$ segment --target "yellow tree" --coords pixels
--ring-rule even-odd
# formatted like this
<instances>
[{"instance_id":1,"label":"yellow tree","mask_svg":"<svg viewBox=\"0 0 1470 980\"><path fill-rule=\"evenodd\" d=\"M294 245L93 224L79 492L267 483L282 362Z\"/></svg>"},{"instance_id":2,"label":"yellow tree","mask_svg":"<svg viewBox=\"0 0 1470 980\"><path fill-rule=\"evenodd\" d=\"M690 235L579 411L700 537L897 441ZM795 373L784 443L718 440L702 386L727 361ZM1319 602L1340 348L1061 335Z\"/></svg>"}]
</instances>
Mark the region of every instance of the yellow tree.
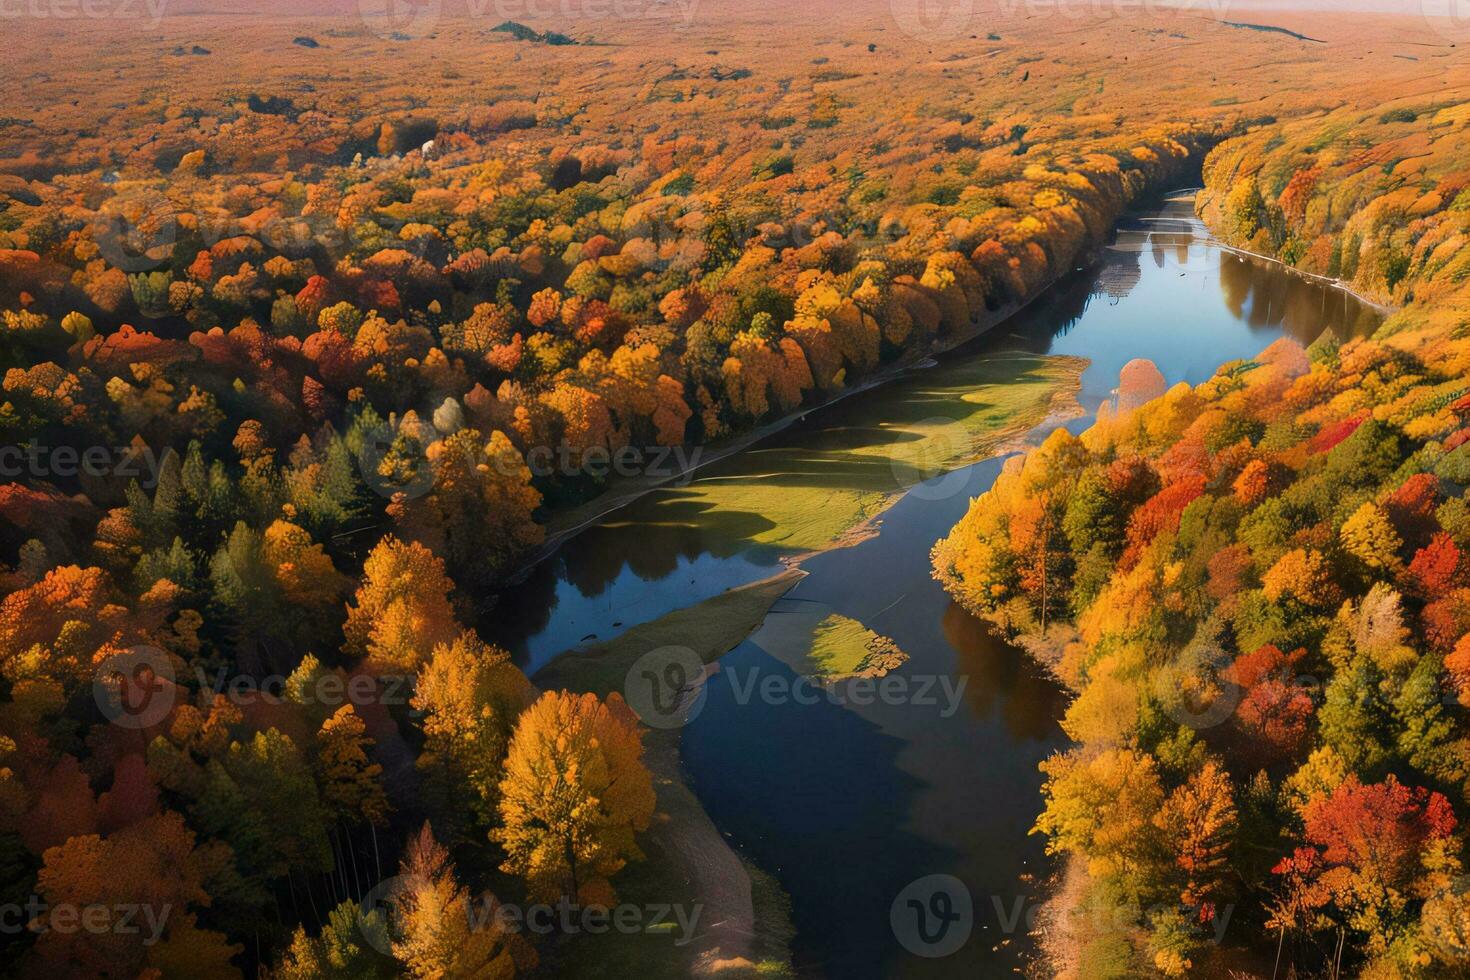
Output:
<instances>
[{"instance_id":1,"label":"yellow tree","mask_svg":"<svg viewBox=\"0 0 1470 980\"><path fill-rule=\"evenodd\" d=\"M285 598L294 605L320 612L340 601L345 590L343 577L336 569L320 543L314 542L309 532L297 525L284 520L276 520L264 531L263 554Z\"/></svg>"},{"instance_id":2,"label":"yellow tree","mask_svg":"<svg viewBox=\"0 0 1470 980\"><path fill-rule=\"evenodd\" d=\"M508 852L502 870L524 877L533 896L550 900L569 894L577 901L611 904L613 892L607 880L630 860L642 858L634 834L647 828L656 805L651 776L641 760L641 734L632 713L615 693L605 705L593 694L548 692L523 713L510 742L499 804L502 826L491 834Z\"/></svg>"},{"instance_id":3,"label":"yellow tree","mask_svg":"<svg viewBox=\"0 0 1470 980\"><path fill-rule=\"evenodd\" d=\"M350 702L339 708L335 714L323 723L316 736L318 766L324 802L336 818L352 822L383 823L390 810L381 781L382 765L370 761L367 751L374 743L366 734L366 726Z\"/></svg>"},{"instance_id":4,"label":"yellow tree","mask_svg":"<svg viewBox=\"0 0 1470 980\"><path fill-rule=\"evenodd\" d=\"M1118 876L1124 885L1137 889L1159 856L1159 835L1152 821L1164 799L1155 762L1151 756L1126 749L1110 749L1085 757L1076 752L1056 755L1040 764L1048 778L1044 790L1046 805L1033 830L1048 835L1048 852L1070 851L1084 857L1094 875Z\"/></svg>"},{"instance_id":5,"label":"yellow tree","mask_svg":"<svg viewBox=\"0 0 1470 980\"><path fill-rule=\"evenodd\" d=\"M435 647L430 660L418 677L412 707L423 715L422 726L426 741L417 765L430 774L430 781L447 794L470 790L469 807L488 825L494 818L506 751L518 715L533 700L534 688L504 650L487 645L473 631L465 631L451 642Z\"/></svg>"},{"instance_id":6,"label":"yellow tree","mask_svg":"<svg viewBox=\"0 0 1470 980\"><path fill-rule=\"evenodd\" d=\"M1202 907L1212 900L1227 869L1227 855L1237 824L1237 814L1228 773L1215 760L1209 760L1170 794L1153 818L1153 824L1163 832L1166 849L1175 855L1175 864L1185 876L1179 902L1188 907Z\"/></svg>"},{"instance_id":7,"label":"yellow tree","mask_svg":"<svg viewBox=\"0 0 1470 980\"><path fill-rule=\"evenodd\" d=\"M494 912L493 899L474 904L468 891L458 883L447 850L435 840L427 823L410 844L404 860L394 901L396 908L393 953L403 964L407 975L422 980L509 980L517 970L511 950L511 941Z\"/></svg>"},{"instance_id":8,"label":"yellow tree","mask_svg":"<svg viewBox=\"0 0 1470 980\"><path fill-rule=\"evenodd\" d=\"M403 543L390 535L379 541L364 564L363 581L356 594L355 605L349 605L344 629L347 652L366 657L368 668L378 674L397 672L416 673L436 644L451 641L460 630L448 598L454 586L445 573L442 560L418 543Z\"/></svg>"},{"instance_id":9,"label":"yellow tree","mask_svg":"<svg viewBox=\"0 0 1470 980\"><path fill-rule=\"evenodd\" d=\"M1372 571L1392 573L1399 567L1398 553L1402 542L1388 517L1380 507L1370 502L1363 504L1342 526L1339 533L1343 548L1357 558Z\"/></svg>"},{"instance_id":10,"label":"yellow tree","mask_svg":"<svg viewBox=\"0 0 1470 980\"><path fill-rule=\"evenodd\" d=\"M440 544L456 576L489 577L542 540L542 529L531 517L541 502L541 494L532 485L532 475L523 457L503 432L493 431L487 441L476 429L463 429L431 446L428 455L435 471L431 493L408 507L425 513L428 537Z\"/></svg>"}]
</instances>

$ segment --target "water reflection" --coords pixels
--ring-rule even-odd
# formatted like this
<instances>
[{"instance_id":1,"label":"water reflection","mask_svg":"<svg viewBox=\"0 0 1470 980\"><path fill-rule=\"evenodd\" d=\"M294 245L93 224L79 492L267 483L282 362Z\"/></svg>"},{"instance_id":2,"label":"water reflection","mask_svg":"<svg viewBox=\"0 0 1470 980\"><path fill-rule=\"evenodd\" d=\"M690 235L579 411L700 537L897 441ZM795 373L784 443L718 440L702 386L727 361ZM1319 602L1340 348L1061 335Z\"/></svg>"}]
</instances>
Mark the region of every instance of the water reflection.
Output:
<instances>
[{"instance_id":1,"label":"water reflection","mask_svg":"<svg viewBox=\"0 0 1470 980\"><path fill-rule=\"evenodd\" d=\"M978 719L998 714L1012 740L1049 741L1055 739L1058 719L1068 703L1065 693L1029 658L1017 655L1015 650L980 621L952 601L943 612L942 625L945 639L958 655L956 675L968 678L965 693L967 706Z\"/></svg>"},{"instance_id":2,"label":"water reflection","mask_svg":"<svg viewBox=\"0 0 1470 980\"><path fill-rule=\"evenodd\" d=\"M1282 267L1226 252L1220 258L1221 296L1230 312L1254 328L1276 328L1304 345L1308 345L1329 329L1342 339L1371 331L1381 319L1381 314L1340 290L1327 289Z\"/></svg>"}]
</instances>

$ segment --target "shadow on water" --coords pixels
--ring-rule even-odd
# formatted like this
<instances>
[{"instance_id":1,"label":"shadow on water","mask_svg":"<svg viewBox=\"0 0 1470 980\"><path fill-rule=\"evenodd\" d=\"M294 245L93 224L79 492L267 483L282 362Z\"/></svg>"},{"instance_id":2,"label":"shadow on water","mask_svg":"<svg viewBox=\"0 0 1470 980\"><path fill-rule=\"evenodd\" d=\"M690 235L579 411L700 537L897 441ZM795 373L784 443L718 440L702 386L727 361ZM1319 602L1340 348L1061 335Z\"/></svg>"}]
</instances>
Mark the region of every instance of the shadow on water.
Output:
<instances>
[{"instance_id":1,"label":"shadow on water","mask_svg":"<svg viewBox=\"0 0 1470 980\"><path fill-rule=\"evenodd\" d=\"M748 691L748 684L773 679L790 686L800 680L793 670L755 642L748 641L724 657L700 716L685 730L682 752L693 788L712 815L741 813L737 847L757 865L780 878L812 884L792 911L800 935L840 936L888 933L888 904L912 876L907 868L944 866L954 858L945 846L900 829L921 782L896 763L905 743L855 712L813 695L811 704L775 703ZM802 972L837 977L864 976L872 969L871 950L865 942L800 950Z\"/></svg>"}]
</instances>

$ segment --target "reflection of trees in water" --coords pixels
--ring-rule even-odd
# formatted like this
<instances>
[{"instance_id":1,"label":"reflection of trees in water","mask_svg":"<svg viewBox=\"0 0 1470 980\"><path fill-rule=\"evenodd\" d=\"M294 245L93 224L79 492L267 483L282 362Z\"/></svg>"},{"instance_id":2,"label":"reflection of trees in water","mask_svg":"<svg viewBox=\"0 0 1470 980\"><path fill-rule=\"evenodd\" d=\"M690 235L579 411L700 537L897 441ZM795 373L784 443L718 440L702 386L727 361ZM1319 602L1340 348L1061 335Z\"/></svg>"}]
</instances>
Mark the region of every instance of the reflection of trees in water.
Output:
<instances>
[{"instance_id":1,"label":"reflection of trees in water","mask_svg":"<svg viewBox=\"0 0 1470 980\"><path fill-rule=\"evenodd\" d=\"M1245 307L1251 296L1252 279L1250 266L1231 253L1222 253L1219 271L1222 301L1233 317L1244 321Z\"/></svg>"},{"instance_id":2,"label":"reflection of trees in water","mask_svg":"<svg viewBox=\"0 0 1470 980\"><path fill-rule=\"evenodd\" d=\"M562 580L571 583L583 598L593 599L607 594L626 568L644 582L657 582L678 572L681 558L690 564L706 554L723 559L746 553L759 560L748 538L713 532L701 523L698 512L684 513L687 509L677 498L679 490L666 490L649 495L620 512L617 523L593 525L562 545L554 556L534 567L525 580L498 592L487 630L492 639L517 653L527 639L547 629L557 605L557 586Z\"/></svg>"},{"instance_id":3,"label":"reflection of trees in water","mask_svg":"<svg viewBox=\"0 0 1470 980\"><path fill-rule=\"evenodd\" d=\"M1011 330L1001 335L999 330L982 338L984 345L994 349L1018 349L1041 354L1049 352L1053 337L1066 335L1081 319L1090 301L1098 292L1098 274L1069 277L1050 290L1011 324Z\"/></svg>"},{"instance_id":4,"label":"reflection of trees in water","mask_svg":"<svg viewBox=\"0 0 1470 980\"><path fill-rule=\"evenodd\" d=\"M493 608L487 612L482 610L475 625L485 638L511 651L520 663L526 639L546 629L557 606L558 561L546 560L534 566L523 581L502 590L492 596Z\"/></svg>"},{"instance_id":5,"label":"reflection of trees in water","mask_svg":"<svg viewBox=\"0 0 1470 980\"><path fill-rule=\"evenodd\" d=\"M1306 279L1277 265L1254 260L1231 253L1221 255L1220 278L1223 301L1234 315L1256 329L1278 327L1288 336L1305 345L1310 344L1328 328L1343 337L1366 334L1376 327L1381 318L1377 312L1343 290L1330 288Z\"/></svg>"},{"instance_id":6,"label":"reflection of trees in water","mask_svg":"<svg viewBox=\"0 0 1470 980\"><path fill-rule=\"evenodd\" d=\"M1115 303L1125 300L1142 279L1141 257L1138 251L1129 250L1118 253L1110 253L1108 260L1099 272L1096 280L1098 289Z\"/></svg>"},{"instance_id":7,"label":"reflection of trees in water","mask_svg":"<svg viewBox=\"0 0 1470 980\"><path fill-rule=\"evenodd\" d=\"M964 698L978 718L990 717L999 701L1001 719L1012 738L1039 741L1055 738L1058 729L1057 719L1065 712L1066 700L1063 690L1052 680L1022 651L999 638L982 622L951 601L943 613L942 626L946 638L959 656L955 675L968 677Z\"/></svg>"},{"instance_id":8,"label":"reflection of trees in water","mask_svg":"<svg viewBox=\"0 0 1470 980\"><path fill-rule=\"evenodd\" d=\"M601 596L618 578L625 566L644 581L658 581L677 571L681 557L690 563L706 553L720 558L729 558L750 547L749 541L711 533L698 523L698 514L690 515L687 522L680 518L678 523L645 523L639 519L639 512L648 513L644 508L657 505L667 491L654 494L642 501L617 524L595 526L572 540L562 551L561 560L565 578L586 598ZM650 515L669 521L674 515L661 511Z\"/></svg>"},{"instance_id":9,"label":"reflection of trees in water","mask_svg":"<svg viewBox=\"0 0 1470 980\"><path fill-rule=\"evenodd\" d=\"M586 599L604 595L627 567L646 582L663 579L677 571L681 558L691 562L706 554L725 559L750 550L752 540L770 522L760 515L723 513L717 523L703 515L707 506L672 488L651 495L619 513L616 524L591 527L566 544L555 557L535 567L524 581L499 593L486 633L514 650L547 627L555 610L557 581L567 579ZM1378 312L1344 292L1313 283L1278 266L1221 251L1219 269L1222 300L1233 316L1260 330L1279 325L1287 335L1307 345L1329 328L1343 338L1369 334L1382 319ZM1131 293L1142 279L1142 250L1147 243L1156 265L1165 266L1170 246L1187 262L1190 234L1156 231L1145 240L1133 231L1110 251L1108 261L1094 273L1068 276L1038 299L1026 313L947 356L950 362L996 350L1048 351L1054 336L1066 335L1080 320L1092 298L1102 293L1119 301ZM970 699L984 712L1008 679L994 671L1015 671L1016 654L955 608L944 616L947 634L954 618L961 633L950 638L963 657L970 650ZM782 435L780 447L809 446L816 455L870 437L857 423L870 421L871 405L857 398L816 415ZM705 475L768 471L770 467L757 451L738 455L715 466ZM1048 710L1027 708L1020 725L1055 716ZM916 401L893 407L920 416L934 413ZM818 470L793 473L793 479L840 478ZM1040 682L1036 697L1052 688L1043 676L1024 683ZM1006 712L1019 702L1012 695Z\"/></svg>"}]
</instances>

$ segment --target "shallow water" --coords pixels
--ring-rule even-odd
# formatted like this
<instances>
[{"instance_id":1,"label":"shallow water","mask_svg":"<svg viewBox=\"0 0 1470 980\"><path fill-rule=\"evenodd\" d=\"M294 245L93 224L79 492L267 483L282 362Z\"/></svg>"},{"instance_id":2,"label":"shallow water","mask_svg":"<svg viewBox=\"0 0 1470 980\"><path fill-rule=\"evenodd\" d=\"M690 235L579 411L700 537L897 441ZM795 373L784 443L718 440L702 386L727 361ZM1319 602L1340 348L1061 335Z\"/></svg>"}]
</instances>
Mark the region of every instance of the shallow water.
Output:
<instances>
[{"instance_id":1,"label":"shallow water","mask_svg":"<svg viewBox=\"0 0 1470 980\"><path fill-rule=\"evenodd\" d=\"M803 975L845 978L997 976L1012 971L1033 950L1026 925L1050 866L1038 837L1027 835L1040 806L1038 762L1066 743L1056 722L1065 706L1063 693L1025 658L952 603L930 576L929 549L993 481L1002 463L989 459L920 484L885 512L876 535L856 546L819 554L803 563L808 576L774 607L765 627L722 660L702 708L684 733L683 756L691 784L732 844L778 878L793 900L796 963ZM1179 195L1124 222L1099 266L1070 276L1023 314L926 369L812 415L747 453L700 472L701 480L757 471L762 450L837 446L854 431L913 414L936 386L962 376L967 362L1018 350L1089 357L1079 398L1089 416L1110 394L1123 364L1137 356L1154 360L1168 383L1203 381L1224 361L1251 356L1284 335L1308 344L1329 327L1342 336L1371 332L1380 315L1348 295L1218 247L1193 217L1189 195ZM602 638L778 570L780 550L751 543L747 529L701 525L674 487L646 497L569 542L496 606L498 637L532 671L587 636ZM841 613L894 640L910 656L885 695L838 684L831 694L799 685L791 666L805 654L778 618L817 609ZM890 922L891 908L907 884L932 874L950 875L962 882L972 902L972 932L960 950L941 959L916 956L900 942ZM810 696L763 697L747 690L752 681ZM809 478L840 482L843 475L816 470Z\"/></svg>"}]
</instances>

